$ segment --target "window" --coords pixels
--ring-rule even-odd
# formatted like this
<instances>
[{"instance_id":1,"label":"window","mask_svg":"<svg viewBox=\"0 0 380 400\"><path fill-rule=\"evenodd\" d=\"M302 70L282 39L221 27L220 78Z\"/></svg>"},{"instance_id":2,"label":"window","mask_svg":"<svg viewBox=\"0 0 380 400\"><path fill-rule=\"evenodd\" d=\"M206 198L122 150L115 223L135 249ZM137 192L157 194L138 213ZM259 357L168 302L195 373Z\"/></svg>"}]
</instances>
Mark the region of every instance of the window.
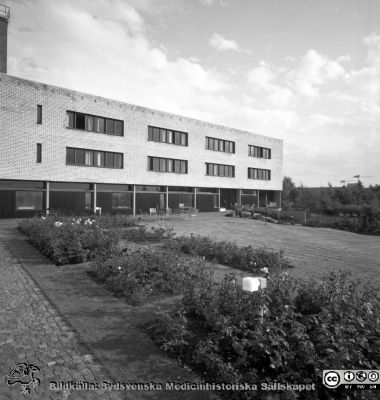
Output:
<instances>
[{"instance_id":1,"label":"window","mask_svg":"<svg viewBox=\"0 0 380 400\"><path fill-rule=\"evenodd\" d=\"M106 133L112 135L116 134L115 133L115 121L110 119L106 119Z\"/></svg>"},{"instance_id":2,"label":"window","mask_svg":"<svg viewBox=\"0 0 380 400\"><path fill-rule=\"evenodd\" d=\"M66 150L66 165L76 165L101 167L121 169L123 168L123 153L106 152L93 150L73 148L67 147Z\"/></svg>"},{"instance_id":3,"label":"window","mask_svg":"<svg viewBox=\"0 0 380 400\"><path fill-rule=\"evenodd\" d=\"M114 167L117 168L122 169L123 167L122 154L118 153L114 153Z\"/></svg>"},{"instance_id":4,"label":"window","mask_svg":"<svg viewBox=\"0 0 380 400\"><path fill-rule=\"evenodd\" d=\"M95 152L94 153L94 165L98 167L104 167L105 165L105 154L106 153L97 151Z\"/></svg>"},{"instance_id":5,"label":"window","mask_svg":"<svg viewBox=\"0 0 380 400\"><path fill-rule=\"evenodd\" d=\"M92 206L92 193L90 192L85 192L85 209L87 210L91 210Z\"/></svg>"},{"instance_id":6,"label":"window","mask_svg":"<svg viewBox=\"0 0 380 400\"><path fill-rule=\"evenodd\" d=\"M37 157L36 161L37 163L41 163L42 161L42 145L41 143L37 143Z\"/></svg>"},{"instance_id":7,"label":"window","mask_svg":"<svg viewBox=\"0 0 380 400\"><path fill-rule=\"evenodd\" d=\"M206 149L210 150L223 152L230 153L235 153L235 142L219 139L214 138L206 137Z\"/></svg>"},{"instance_id":8,"label":"window","mask_svg":"<svg viewBox=\"0 0 380 400\"><path fill-rule=\"evenodd\" d=\"M87 166L91 166L93 165L93 161L94 153L93 151L86 150L85 153L85 165Z\"/></svg>"},{"instance_id":9,"label":"window","mask_svg":"<svg viewBox=\"0 0 380 400\"><path fill-rule=\"evenodd\" d=\"M75 128L75 114L72 112L67 112L68 118L68 127L71 128Z\"/></svg>"},{"instance_id":10,"label":"window","mask_svg":"<svg viewBox=\"0 0 380 400\"><path fill-rule=\"evenodd\" d=\"M41 191L16 191L16 210L42 210L43 206L43 192Z\"/></svg>"},{"instance_id":11,"label":"window","mask_svg":"<svg viewBox=\"0 0 380 400\"><path fill-rule=\"evenodd\" d=\"M105 131L105 122L104 118L96 117L95 118L95 132L102 133L106 132Z\"/></svg>"},{"instance_id":12,"label":"window","mask_svg":"<svg viewBox=\"0 0 380 400\"><path fill-rule=\"evenodd\" d=\"M249 150L248 155L254 157L260 158L271 159L271 149L267 148L259 147L257 146L249 145Z\"/></svg>"},{"instance_id":13,"label":"window","mask_svg":"<svg viewBox=\"0 0 380 400\"><path fill-rule=\"evenodd\" d=\"M271 171L266 169L250 168L248 168L248 178L250 179L267 180L271 180Z\"/></svg>"},{"instance_id":14,"label":"window","mask_svg":"<svg viewBox=\"0 0 380 400\"><path fill-rule=\"evenodd\" d=\"M83 149L76 149L75 152L75 164L78 165L85 165L85 150Z\"/></svg>"},{"instance_id":15,"label":"window","mask_svg":"<svg viewBox=\"0 0 380 400\"><path fill-rule=\"evenodd\" d=\"M42 105L37 105L37 124L42 124Z\"/></svg>"},{"instance_id":16,"label":"window","mask_svg":"<svg viewBox=\"0 0 380 400\"><path fill-rule=\"evenodd\" d=\"M231 177L235 177L235 167L230 165L225 165L209 163L206 163L206 175L212 176Z\"/></svg>"},{"instance_id":17,"label":"window","mask_svg":"<svg viewBox=\"0 0 380 400\"><path fill-rule=\"evenodd\" d=\"M185 160L169 159L157 157L152 157L148 156L148 170L158 172L171 172L183 174L187 174L188 172L187 161Z\"/></svg>"},{"instance_id":18,"label":"window","mask_svg":"<svg viewBox=\"0 0 380 400\"><path fill-rule=\"evenodd\" d=\"M156 127L148 126L148 141L153 141L157 142L173 144L183 146L188 146L188 134L185 132L174 131Z\"/></svg>"},{"instance_id":19,"label":"window","mask_svg":"<svg viewBox=\"0 0 380 400\"><path fill-rule=\"evenodd\" d=\"M117 209L128 209L132 208L132 203L131 194L129 193L114 193L116 192L112 193L112 208Z\"/></svg>"},{"instance_id":20,"label":"window","mask_svg":"<svg viewBox=\"0 0 380 400\"><path fill-rule=\"evenodd\" d=\"M85 116L85 129L88 131L94 131L94 121L95 117L94 116L86 115Z\"/></svg>"},{"instance_id":21,"label":"window","mask_svg":"<svg viewBox=\"0 0 380 400\"><path fill-rule=\"evenodd\" d=\"M85 114L83 114L77 113L76 115L75 124L75 128L78 129L84 130L85 128Z\"/></svg>"},{"instance_id":22,"label":"window","mask_svg":"<svg viewBox=\"0 0 380 400\"><path fill-rule=\"evenodd\" d=\"M109 118L105 118L88 114L85 114L71 111L67 111L68 119L67 127L69 128L90 131L90 132L105 133L111 135L122 136L124 135L123 131L124 123L122 120L117 120Z\"/></svg>"},{"instance_id":23,"label":"window","mask_svg":"<svg viewBox=\"0 0 380 400\"><path fill-rule=\"evenodd\" d=\"M105 166L109 168L113 168L114 166L114 154L109 152L106 152L106 162Z\"/></svg>"}]
</instances>

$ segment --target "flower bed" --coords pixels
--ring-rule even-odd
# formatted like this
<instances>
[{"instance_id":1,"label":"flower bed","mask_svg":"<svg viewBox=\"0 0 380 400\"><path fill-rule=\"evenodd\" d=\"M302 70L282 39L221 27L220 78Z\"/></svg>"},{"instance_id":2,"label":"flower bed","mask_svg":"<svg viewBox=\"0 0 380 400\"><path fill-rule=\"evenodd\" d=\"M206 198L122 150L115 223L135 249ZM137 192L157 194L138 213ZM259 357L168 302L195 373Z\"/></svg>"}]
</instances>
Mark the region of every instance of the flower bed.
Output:
<instances>
[{"instance_id":1,"label":"flower bed","mask_svg":"<svg viewBox=\"0 0 380 400\"><path fill-rule=\"evenodd\" d=\"M142 225L137 228L123 230L121 233L121 238L138 243L145 242L159 242L165 240L170 240L174 236L173 229L165 228L158 226L153 226L147 227Z\"/></svg>"},{"instance_id":2,"label":"flower bed","mask_svg":"<svg viewBox=\"0 0 380 400\"><path fill-rule=\"evenodd\" d=\"M95 279L104 284L113 292L124 296L129 303L133 305L137 305L156 300L160 298L176 295L182 293L185 287L192 285L201 280L205 280L211 275L210 271L205 268L205 263L202 259L193 257L193 258L186 257L177 252L169 250L151 249L140 249L138 250L128 251L121 255L115 255L111 258L106 260L97 260L93 263L90 273Z\"/></svg>"},{"instance_id":3,"label":"flower bed","mask_svg":"<svg viewBox=\"0 0 380 400\"><path fill-rule=\"evenodd\" d=\"M33 218L22 221L19 225L19 229L28 236L30 242L43 254L49 258L57 265L61 265L75 263L79 263L94 259L96 256L107 257L111 256L116 250L116 246L119 240L116 232L104 230L99 227L96 220L88 218L68 218L52 216L52 217Z\"/></svg>"},{"instance_id":4,"label":"flower bed","mask_svg":"<svg viewBox=\"0 0 380 400\"><path fill-rule=\"evenodd\" d=\"M205 259L239 269L257 273L260 269L265 268L272 270L290 268L291 266L288 259L284 256L282 251L271 251L263 248L255 249L250 246L240 247L234 243L223 241L214 241L207 237L190 235L190 237L178 237L173 239L168 242L167 246L173 249L176 249L191 255L203 256Z\"/></svg>"},{"instance_id":5,"label":"flower bed","mask_svg":"<svg viewBox=\"0 0 380 400\"><path fill-rule=\"evenodd\" d=\"M351 281L347 273L330 273L320 281L294 280L283 274L272 277L266 290L252 293L243 292L233 276L227 276L222 284L215 288L208 280L186 288L182 301L176 310L169 315L164 315L144 327L152 338L162 348L208 380L214 382L239 383L251 383L270 382L316 384L316 391L298 393L294 392L260 393L262 399L322 399L341 398L322 385L322 371L329 368L342 369L380 369L380 299L374 288L360 288L357 282ZM248 399L253 394L243 390L238 392L220 393L230 399ZM353 398L360 398L360 392L350 392Z\"/></svg>"}]
</instances>

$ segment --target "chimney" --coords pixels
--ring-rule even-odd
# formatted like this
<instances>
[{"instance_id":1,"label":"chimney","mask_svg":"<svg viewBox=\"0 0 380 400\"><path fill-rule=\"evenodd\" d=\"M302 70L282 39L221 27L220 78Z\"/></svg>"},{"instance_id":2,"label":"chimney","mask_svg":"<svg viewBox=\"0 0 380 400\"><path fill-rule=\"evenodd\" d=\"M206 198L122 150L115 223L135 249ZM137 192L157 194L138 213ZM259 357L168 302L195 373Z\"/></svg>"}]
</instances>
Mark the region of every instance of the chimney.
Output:
<instances>
[{"instance_id":1,"label":"chimney","mask_svg":"<svg viewBox=\"0 0 380 400\"><path fill-rule=\"evenodd\" d=\"M10 17L10 8L4 5L0 4L0 73L7 73L7 35L8 25Z\"/></svg>"}]
</instances>

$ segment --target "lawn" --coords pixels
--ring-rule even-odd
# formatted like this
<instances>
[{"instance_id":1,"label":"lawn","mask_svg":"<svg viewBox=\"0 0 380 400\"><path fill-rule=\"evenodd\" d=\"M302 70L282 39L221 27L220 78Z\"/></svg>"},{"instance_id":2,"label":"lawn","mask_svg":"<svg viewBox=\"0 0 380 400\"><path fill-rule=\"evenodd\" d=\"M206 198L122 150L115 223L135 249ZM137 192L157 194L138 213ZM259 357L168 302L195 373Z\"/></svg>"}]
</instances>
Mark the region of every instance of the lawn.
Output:
<instances>
[{"instance_id":1,"label":"lawn","mask_svg":"<svg viewBox=\"0 0 380 400\"><path fill-rule=\"evenodd\" d=\"M355 278L367 280L380 287L380 237L363 235L326 228L314 228L297 225L288 225L266 224L262 221L236 218L227 218L221 213L200 213L194 220L174 221L166 221L167 225L173 228L178 235L190 235L191 233L208 236L216 240L224 240L234 242L241 246L266 247L277 251L282 249L295 267L291 272L292 276L297 277L310 276L319 277L333 268L344 268L350 271Z\"/></svg>"}]
</instances>

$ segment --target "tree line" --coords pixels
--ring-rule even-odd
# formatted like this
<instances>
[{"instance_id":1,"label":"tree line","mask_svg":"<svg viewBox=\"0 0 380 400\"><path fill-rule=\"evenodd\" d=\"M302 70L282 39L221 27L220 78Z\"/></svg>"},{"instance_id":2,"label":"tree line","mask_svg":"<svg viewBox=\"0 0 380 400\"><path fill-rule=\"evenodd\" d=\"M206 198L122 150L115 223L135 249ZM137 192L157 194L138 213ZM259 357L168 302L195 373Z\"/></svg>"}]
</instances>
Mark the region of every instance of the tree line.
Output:
<instances>
[{"instance_id":1,"label":"tree line","mask_svg":"<svg viewBox=\"0 0 380 400\"><path fill-rule=\"evenodd\" d=\"M296 187L291 177L285 176L283 181L282 204L282 210L307 210L311 212L342 217L340 221L332 223L328 226L335 228L347 230L359 233L376 234L380 234L380 185L371 186L366 189L360 180L356 184L340 187L334 187L330 184L326 187L309 188L302 185L298 187Z\"/></svg>"}]
</instances>

